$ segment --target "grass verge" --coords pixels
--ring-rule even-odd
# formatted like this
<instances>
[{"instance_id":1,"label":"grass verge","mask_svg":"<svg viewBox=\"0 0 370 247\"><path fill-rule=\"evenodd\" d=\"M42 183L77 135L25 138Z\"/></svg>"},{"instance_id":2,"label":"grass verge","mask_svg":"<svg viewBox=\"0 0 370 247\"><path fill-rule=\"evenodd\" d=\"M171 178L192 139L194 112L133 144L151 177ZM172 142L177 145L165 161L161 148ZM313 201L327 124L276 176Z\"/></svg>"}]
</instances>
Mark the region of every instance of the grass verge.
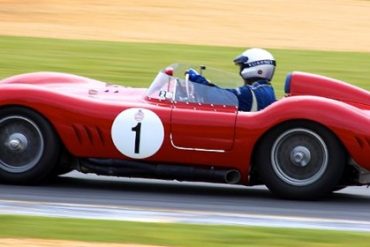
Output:
<instances>
[{"instance_id":1,"label":"grass verge","mask_svg":"<svg viewBox=\"0 0 370 247\"><path fill-rule=\"evenodd\" d=\"M55 71L73 73L101 80L122 84L129 86L145 87L149 86L153 78L161 68L175 62L185 62L195 64L204 64L237 73L237 69L232 61L235 56L242 52L245 48L206 46L159 44L95 41L69 40L38 38L0 36L0 78L21 73L37 71ZM309 51L295 50L271 50L277 61L278 65L273 83L279 96L283 95L282 90L286 74L291 71L297 70L320 74L340 79L370 90L370 80L368 76L370 68L370 53Z\"/></svg>"},{"instance_id":2,"label":"grass verge","mask_svg":"<svg viewBox=\"0 0 370 247\"><path fill-rule=\"evenodd\" d=\"M227 226L174 224L156 223L144 223L100 220L69 219L23 216L14 216L0 215L0 238L28 238L74 240L92 242L103 242L126 243L149 244L168 246L210 246L214 247L223 246L247 246L251 247L260 246L275 246L294 247L298 246L302 247L307 246L328 246L332 247L347 246L355 246L360 247L369 245L370 239L370 233L315 230L274 228Z\"/></svg>"}]
</instances>

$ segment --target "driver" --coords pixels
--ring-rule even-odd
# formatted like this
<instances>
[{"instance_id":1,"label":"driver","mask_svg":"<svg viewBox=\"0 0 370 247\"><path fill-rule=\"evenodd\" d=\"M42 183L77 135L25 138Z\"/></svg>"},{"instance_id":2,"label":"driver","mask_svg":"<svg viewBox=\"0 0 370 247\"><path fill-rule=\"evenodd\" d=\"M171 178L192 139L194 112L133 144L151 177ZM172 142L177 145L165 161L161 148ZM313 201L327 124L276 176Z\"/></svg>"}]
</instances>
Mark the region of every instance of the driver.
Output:
<instances>
[{"instance_id":1,"label":"driver","mask_svg":"<svg viewBox=\"0 0 370 247\"><path fill-rule=\"evenodd\" d=\"M274 90L270 82L274 74L276 62L271 53L263 49L257 48L252 48L245 51L234 59L234 63L240 67L240 75L244 81L244 85L233 89L225 89L235 94L239 102L239 111L256 111L261 110L276 101ZM208 80L193 69L189 69L187 72L189 75L189 80L198 83L213 86Z\"/></svg>"}]
</instances>

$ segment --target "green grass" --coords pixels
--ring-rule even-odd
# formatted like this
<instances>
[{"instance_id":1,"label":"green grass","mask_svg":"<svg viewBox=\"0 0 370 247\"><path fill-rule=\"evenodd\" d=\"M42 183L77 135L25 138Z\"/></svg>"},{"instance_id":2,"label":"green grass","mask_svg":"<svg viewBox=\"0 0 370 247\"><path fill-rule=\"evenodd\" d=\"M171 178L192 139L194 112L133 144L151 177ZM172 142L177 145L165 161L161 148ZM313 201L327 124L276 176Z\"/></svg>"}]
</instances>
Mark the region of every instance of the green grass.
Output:
<instances>
[{"instance_id":1,"label":"green grass","mask_svg":"<svg viewBox=\"0 0 370 247\"><path fill-rule=\"evenodd\" d=\"M37 38L0 36L0 78L20 73L38 71L56 71L73 73L98 79L130 86L145 87L149 86L153 78L161 68L175 62L183 62L195 64L205 64L209 66L223 69L237 74L237 70L232 61L235 56L242 52L245 48L205 46L137 43L94 41L68 40ZM293 50L278 50L270 49L277 61L278 65L273 82L278 95L282 95L282 89L286 74L290 71L297 70L321 74L350 82L368 90L370 89L370 53L309 51Z\"/></svg>"},{"instance_id":2,"label":"green grass","mask_svg":"<svg viewBox=\"0 0 370 247\"><path fill-rule=\"evenodd\" d=\"M2 215L0 218L0 238L30 238L74 240L93 242L107 242L148 244L168 246L210 246L214 247L223 246L246 246L250 247L261 246L282 246L287 247L324 246L328 247L351 246L361 247L362 246L369 246L370 240L370 233L348 232L341 232L322 230L287 229L273 228L227 226L199 225L172 224L156 223L142 223L115 221L69 219L36 217L18 216L6 216Z\"/></svg>"}]
</instances>

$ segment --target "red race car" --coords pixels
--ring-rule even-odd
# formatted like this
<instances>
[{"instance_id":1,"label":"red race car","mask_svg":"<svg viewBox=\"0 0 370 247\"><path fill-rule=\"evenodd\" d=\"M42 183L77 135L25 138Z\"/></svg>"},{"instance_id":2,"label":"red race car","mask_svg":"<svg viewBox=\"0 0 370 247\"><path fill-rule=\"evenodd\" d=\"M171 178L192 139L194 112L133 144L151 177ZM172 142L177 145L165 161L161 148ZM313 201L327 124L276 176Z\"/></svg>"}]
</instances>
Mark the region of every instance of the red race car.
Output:
<instances>
[{"instance_id":1,"label":"red race car","mask_svg":"<svg viewBox=\"0 0 370 247\"><path fill-rule=\"evenodd\" d=\"M265 184L273 192L282 197L297 199L314 199L349 185L370 185L370 92L340 81L316 75L298 72L289 73L285 83L286 96L260 112L238 112L238 101L235 95L221 88L194 83L184 76L184 71L189 67L175 64L159 72L148 89L124 87L69 74L42 72L18 75L0 81L0 181L6 183L25 184L41 183L53 176L73 170L104 175L215 182L248 185ZM214 82L240 80L220 71L212 80L214 70L202 67L202 72Z\"/></svg>"}]
</instances>

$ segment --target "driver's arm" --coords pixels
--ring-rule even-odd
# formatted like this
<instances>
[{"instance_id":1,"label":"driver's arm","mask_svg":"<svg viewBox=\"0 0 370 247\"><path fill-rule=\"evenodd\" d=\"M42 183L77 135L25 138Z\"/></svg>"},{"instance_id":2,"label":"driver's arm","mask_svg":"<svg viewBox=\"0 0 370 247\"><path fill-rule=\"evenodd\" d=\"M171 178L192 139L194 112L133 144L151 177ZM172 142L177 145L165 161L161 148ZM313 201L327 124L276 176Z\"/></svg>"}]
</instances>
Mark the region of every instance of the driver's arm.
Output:
<instances>
[{"instance_id":1,"label":"driver's arm","mask_svg":"<svg viewBox=\"0 0 370 247\"><path fill-rule=\"evenodd\" d=\"M196 83L205 85L209 85L210 84L208 80L203 76L198 73L195 69L191 68L190 69L186 71L186 75L187 73L189 76L189 80Z\"/></svg>"}]
</instances>

